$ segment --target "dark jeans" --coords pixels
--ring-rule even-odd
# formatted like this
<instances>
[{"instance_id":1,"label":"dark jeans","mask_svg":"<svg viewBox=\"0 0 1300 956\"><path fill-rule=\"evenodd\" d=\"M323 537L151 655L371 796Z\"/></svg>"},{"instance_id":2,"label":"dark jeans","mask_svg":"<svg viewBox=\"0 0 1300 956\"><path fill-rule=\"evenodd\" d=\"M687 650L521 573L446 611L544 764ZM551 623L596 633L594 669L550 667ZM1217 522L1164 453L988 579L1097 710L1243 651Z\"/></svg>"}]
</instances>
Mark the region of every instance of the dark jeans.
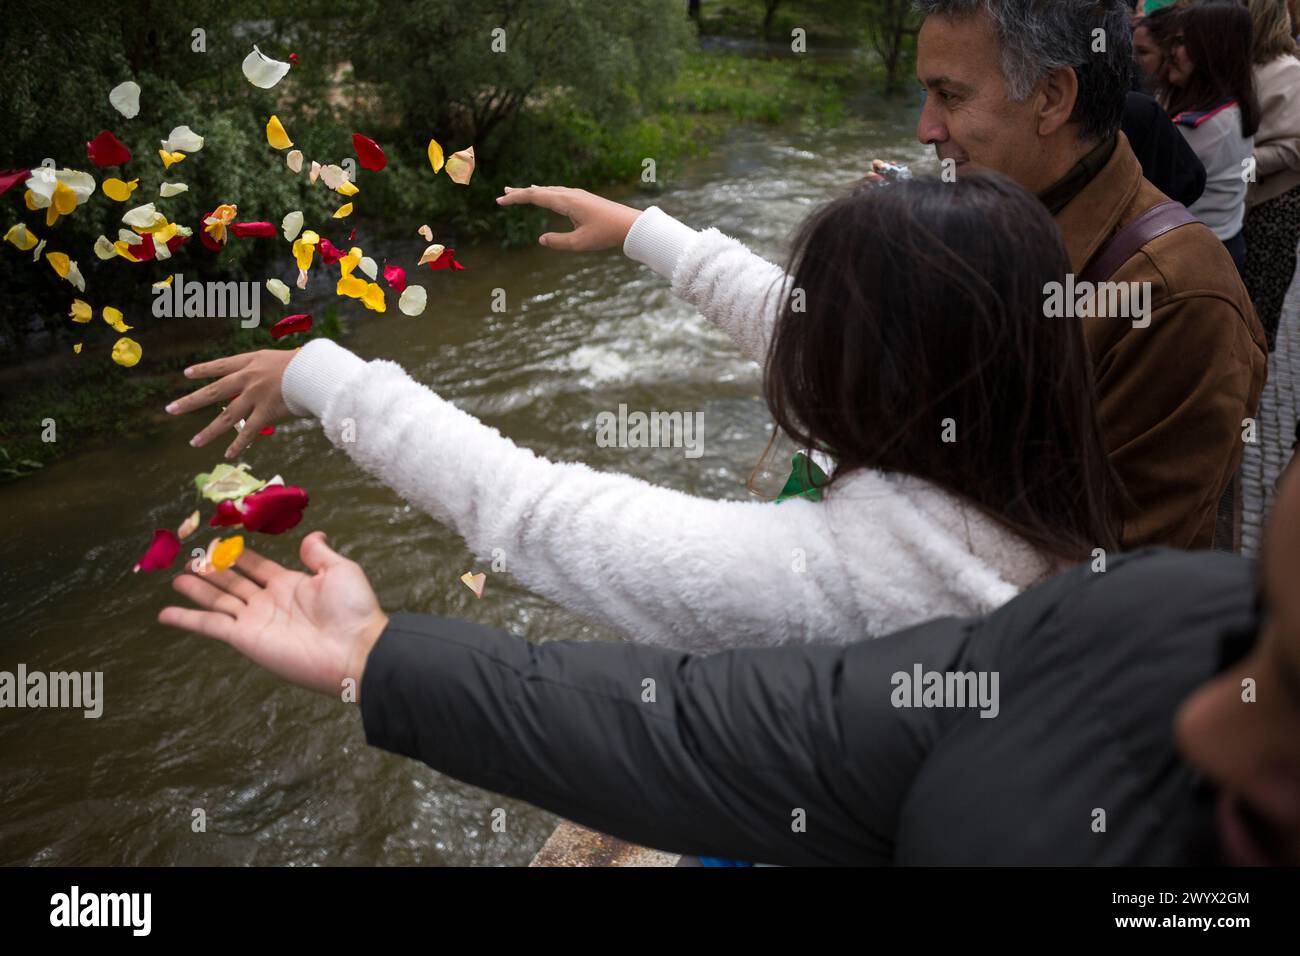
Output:
<instances>
[{"instance_id":1,"label":"dark jeans","mask_svg":"<svg viewBox=\"0 0 1300 956\"><path fill-rule=\"evenodd\" d=\"M1246 253L1246 245L1243 231L1239 231L1232 239L1225 240L1224 244L1231 256L1238 270L1241 274L1245 265Z\"/></svg>"}]
</instances>

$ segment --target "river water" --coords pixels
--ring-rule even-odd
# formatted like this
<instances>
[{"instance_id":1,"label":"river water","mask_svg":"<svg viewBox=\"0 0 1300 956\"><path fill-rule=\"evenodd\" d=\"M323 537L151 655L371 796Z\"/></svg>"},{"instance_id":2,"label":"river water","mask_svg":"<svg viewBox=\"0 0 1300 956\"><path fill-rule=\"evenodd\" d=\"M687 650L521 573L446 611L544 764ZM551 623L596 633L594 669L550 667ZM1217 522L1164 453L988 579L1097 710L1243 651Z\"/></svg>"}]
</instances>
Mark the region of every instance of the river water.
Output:
<instances>
[{"instance_id":1,"label":"river water","mask_svg":"<svg viewBox=\"0 0 1300 956\"><path fill-rule=\"evenodd\" d=\"M218 463L223 445L194 450L186 443L205 417L153 421L139 436L77 455L0 489L0 670L103 671L105 704L99 720L71 710L0 710L0 864L514 865L528 862L557 821L543 811L461 784L416 763L366 747L357 708L284 685L221 644L159 626L154 618L172 596L169 574L131 574L155 527L174 527L197 506L191 478ZM396 360L421 381L542 455L625 472L698 495L738 499L769 435L757 368L740 357L726 338L670 295L666 282L616 253L570 255L546 249L458 248L465 272L420 273L431 303L419 319L342 306L350 322L345 344L364 357ZM314 422L286 423L244 455L259 478L279 473L312 496L303 525L279 537L255 536L254 547L295 567L300 538L318 527L367 571L385 609L459 616L516 631L534 640L618 638L523 590L506 575L490 575L481 601L457 580L473 563L458 537L371 480L325 440ZM655 202L694 227L716 226L771 258L783 258L791 231L816 205L841 192L879 155L930 168L930 152L913 139L915 105L866 102L840 128L812 133L795 128L735 128L654 197L632 192L619 197L640 207ZM704 412L704 455L688 460L680 449L603 449L595 443L596 415L620 406ZM414 261L424 243L366 251ZM507 313L491 311L495 288L506 289ZM491 828L495 808L506 810L504 833ZM200 809L207 829L194 832Z\"/></svg>"}]
</instances>

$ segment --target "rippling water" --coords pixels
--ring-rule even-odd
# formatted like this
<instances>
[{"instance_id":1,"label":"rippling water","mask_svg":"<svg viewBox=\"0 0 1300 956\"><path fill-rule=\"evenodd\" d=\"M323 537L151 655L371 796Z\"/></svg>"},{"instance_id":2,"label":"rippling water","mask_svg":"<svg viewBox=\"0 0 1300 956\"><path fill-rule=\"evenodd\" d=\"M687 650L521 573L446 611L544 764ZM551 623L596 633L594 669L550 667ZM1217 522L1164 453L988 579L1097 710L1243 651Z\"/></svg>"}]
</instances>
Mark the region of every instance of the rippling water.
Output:
<instances>
[{"instance_id":1,"label":"rippling water","mask_svg":"<svg viewBox=\"0 0 1300 956\"><path fill-rule=\"evenodd\" d=\"M192 476L219 461L221 452L186 445L202 419L192 415L47 468L38 476L0 488L0 669L104 671L105 707L100 720L83 719L79 710L0 710L0 863L119 864L524 864L540 848L556 819L538 810L459 783L416 763L367 748L356 709L289 687L216 643L160 627L154 617L171 598L170 576L129 573L154 527L173 527L195 507ZM664 281L618 254L568 255L536 247L519 251L463 247L456 252L468 271L423 274L431 305L420 319L353 311L346 344L365 358L393 358L423 382L540 454L625 472L699 495L738 499L769 435L757 368L739 357L726 338L671 296ZM312 500L303 525L286 535L254 542L261 551L295 566L300 537L318 527L366 569L385 609L459 616L514 630L535 640L618 638L523 590L506 575L491 575L481 601L457 580L473 563L459 538L363 475L308 422L292 422L244 456L261 478L277 473L309 490ZM860 176L873 156L894 157L926 169L930 152L914 142L912 108L872 104L868 117L816 135L776 129L737 129L653 201L695 227L716 226L771 258L784 257L788 235L808 212ZM679 450L625 450L595 445L595 416L624 403L633 408L704 411L705 456L688 461ZM415 259L423 243L366 248L372 254ZM492 289L505 288L509 312L492 313ZM506 832L492 832L491 813L506 809ZM206 833L191 832L192 811L206 813ZM621 198L644 207L652 200L634 193Z\"/></svg>"}]
</instances>

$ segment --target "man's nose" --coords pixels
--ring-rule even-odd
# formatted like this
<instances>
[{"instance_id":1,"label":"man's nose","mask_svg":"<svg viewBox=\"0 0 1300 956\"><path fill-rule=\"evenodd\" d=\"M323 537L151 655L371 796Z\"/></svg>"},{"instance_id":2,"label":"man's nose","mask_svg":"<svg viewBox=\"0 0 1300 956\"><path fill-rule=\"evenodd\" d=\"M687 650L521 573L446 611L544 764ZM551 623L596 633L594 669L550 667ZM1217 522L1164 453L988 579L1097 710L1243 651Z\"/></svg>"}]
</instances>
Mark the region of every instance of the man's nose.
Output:
<instances>
[{"instance_id":1,"label":"man's nose","mask_svg":"<svg viewBox=\"0 0 1300 956\"><path fill-rule=\"evenodd\" d=\"M948 139L948 132L946 126L938 115L937 109L932 106L932 98L927 96L918 121L917 130L917 138L922 144L930 145L943 142Z\"/></svg>"}]
</instances>

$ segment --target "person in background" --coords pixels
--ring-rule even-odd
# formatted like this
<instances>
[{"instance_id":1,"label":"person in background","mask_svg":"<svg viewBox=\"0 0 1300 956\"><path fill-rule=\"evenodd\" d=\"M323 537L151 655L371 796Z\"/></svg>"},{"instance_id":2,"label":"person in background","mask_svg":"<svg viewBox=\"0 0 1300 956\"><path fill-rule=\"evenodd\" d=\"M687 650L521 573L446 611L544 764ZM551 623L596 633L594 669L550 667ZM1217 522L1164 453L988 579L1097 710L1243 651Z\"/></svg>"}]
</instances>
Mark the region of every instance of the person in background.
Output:
<instances>
[{"instance_id":1,"label":"person in background","mask_svg":"<svg viewBox=\"0 0 1300 956\"><path fill-rule=\"evenodd\" d=\"M1246 244L1242 234L1245 212L1249 169L1253 155L1253 137L1259 125L1260 110L1251 70L1252 44L1252 21L1250 11L1238 3L1216 2L1181 8L1164 29L1169 30L1168 53L1164 66L1163 99L1172 118L1206 167L1207 177L1205 192L1189 210L1206 224L1225 245L1239 270L1245 268Z\"/></svg>"},{"instance_id":2,"label":"person in background","mask_svg":"<svg viewBox=\"0 0 1300 956\"><path fill-rule=\"evenodd\" d=\"M1203 194L1208 176L1199 158L1156 99L1146 92L1131 91L1127 94L1121 128L1141 166L1144 178L1165 195L1190 208Z\"/></svg>"},{"instance_id":3,"label":"person in background","mask_svg":"<svg viewBox=\"0 0 1300 956\"><path fill-rule=\"evenodd\" d=\"M942 618L881 639L836 647L748 648L701 656L626 643L552 641L539 645L485 626L412 614L385 614L361 568L311 533L300 545L306 575L245 549L231 570L176 578L174 589L199 607L165 607L159 623L221 640L280 678L338 700L356 700L367 744L414 759L466 783L505 794L622 839L668 851L781 864L1058 865L1300 865L1300 468L1286 474L1268 522L1261 564L1233 555L1153 549L1111 558L1103 572L1086 563L1029 591L984 618ZM359 696L340 693L351 677Z\"/></svg>"},{"instance_id":4,"label":"person in background","mask_svg":"<svg viewBox=\"0 0 1300 956\"><path fill-rule=\"evenodd\" d=\"M1254 139L1255 181L1249 184L1244 229L1246 258L1243 276L1266 334L1270 350L1274 347L1285 298L1295 273L1300 232L1300 59L1296 58L1291 19L1285 0L1248 0L1254 24L1254 79L1260 106L1260 123Z\"/></svg>"},{"instance_id":5,"label":"person in background","mask_svg":"<svg viewBox=\"0 0 1300 956\"><path fill-rule=\"evenodd\" d=\"M1168 19L1176 14L1176 8L1166 7L1150 15L1136 18L1133 24L1133 42L1134 58L1137 69L1134 88L1153 93L1161 88L1164 67L1168 52L1164 42L1166 34L1162 27Z\"/></svg>"}]
</instances>

